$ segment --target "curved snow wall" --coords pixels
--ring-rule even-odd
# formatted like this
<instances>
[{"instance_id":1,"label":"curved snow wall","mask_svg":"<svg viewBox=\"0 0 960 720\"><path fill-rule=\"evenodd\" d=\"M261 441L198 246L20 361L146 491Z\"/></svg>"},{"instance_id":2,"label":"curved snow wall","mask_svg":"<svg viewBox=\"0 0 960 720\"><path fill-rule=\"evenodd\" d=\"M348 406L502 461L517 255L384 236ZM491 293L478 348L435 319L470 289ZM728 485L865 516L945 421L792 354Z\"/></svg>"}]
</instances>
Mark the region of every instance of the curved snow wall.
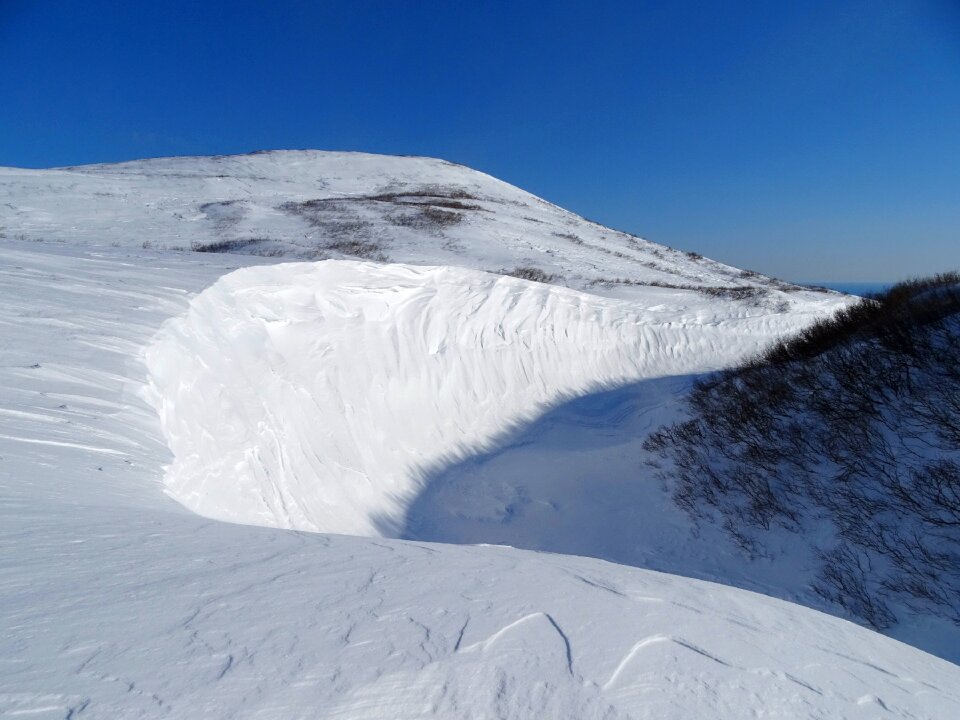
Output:
<instances>
[{"instance_id":1,"label":"curved snow wall","mask_svg":"<svg viewBox=\"0 0 960 720\"><path fill-rule=\"evenodd\" d=\"M227 521L325 532L368 535L388 534L417 492L425 471L482 449L511 426L533 419L557 402L594 390L640 379L704 371L733 363L780 334L809 321L807 314L765 314L752 316L731 305L731 320L704 325L663 305L649 308L558 287L460 268L327 261L248 268L228 274L193 300L186 316L166 322L146 352L151 397L174 457L164 479L170 495L199 514Z\"/></svg>"}]
</instances>

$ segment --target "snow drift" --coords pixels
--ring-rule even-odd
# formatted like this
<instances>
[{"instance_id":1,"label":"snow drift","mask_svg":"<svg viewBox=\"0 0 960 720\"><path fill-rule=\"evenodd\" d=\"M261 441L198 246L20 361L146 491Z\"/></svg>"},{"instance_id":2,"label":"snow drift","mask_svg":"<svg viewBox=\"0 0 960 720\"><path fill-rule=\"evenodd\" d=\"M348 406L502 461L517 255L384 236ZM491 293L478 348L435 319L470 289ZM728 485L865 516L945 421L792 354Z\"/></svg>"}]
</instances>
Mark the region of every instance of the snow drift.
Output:
<instances>
[{"instance_id":1,"label":"snow drift","mask_svg":"<svg viewBox=\"0 0 960 720\"><path fill-rule=\"evenodd\" d=\"M391 534L427 471L481 449L510 426L532 419L564 398L634 380L703 371L730 364L822 311L815 303L806 312L745 314L703 324L699 317L712 313L708 302L683 312L666 302L645 307L544 284L463 269L328 261L243 269L226 276L193 300L186 317L168 322L146 353L156 406L175 459L165 478L170 494L200 514L244 523L361 535Z\"/></svg>"}]
</instances>

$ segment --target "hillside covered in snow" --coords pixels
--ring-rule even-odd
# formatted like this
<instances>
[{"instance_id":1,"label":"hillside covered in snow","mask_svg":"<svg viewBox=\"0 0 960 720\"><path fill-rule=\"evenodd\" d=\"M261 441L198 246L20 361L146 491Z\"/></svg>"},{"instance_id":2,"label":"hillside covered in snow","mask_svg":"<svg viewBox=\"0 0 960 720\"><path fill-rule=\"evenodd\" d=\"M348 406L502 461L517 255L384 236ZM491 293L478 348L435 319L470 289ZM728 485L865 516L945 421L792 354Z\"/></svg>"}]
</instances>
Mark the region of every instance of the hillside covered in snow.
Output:
<instances>
[{"instance_id":1,"label":"hillside covered in snow","mask_svg":"<svg viewBox=\"0 0 960 720\"><path fill-rule=\"evenodd\" d=\"M559 284L597 294L632 297L654 286L683 289L696 288L712 297L747 299L767 305L785 307L800 288L598 225L483 173L438 159L308 151L276 151L234 156L159 159L38 171L0 167L0 233L13 238L186 251L225 252L301 260L357 258L386 262L462 266Z\"/></svg>"},{"instance_id":2,"label":"hillside covered in snow","mask_svg":"<svg viewBox=\"0 0 960 720\"><path fill-rule=\"evenodd\" d=\"M478 718L951 717L960 713L960 670L956 665L837 617L729 585L816 604L794 581L797 568L788 547L751 563L722 532L698 533L641 461L646 435L679 416L694 377L733 365L849 302L841 296L798 288L604 229L486 176L441 161L313 152L162 160L46 171L0 169L0 534L6 551L0 561L0 714L40 717Z\"/></svg>"},{"instance_id":3,"label":"hillside covered in snow","mask_svg":"<svg viewBox=\"0 0 960 720\"><path fill-rule=\"evenodd\" d=\"M956 642L960 620L960 274L948 273L928 279L905 282L819 321L743 364L700 381L688 396L688 419L657 431L646 441L676 501L695 520L719 524L750 555L764 554L776 534L792 537L798 553L805 546L812 561L810 585L821 595L877 628L891 628L903 621L945 625L935 632Z\"/></svg>"}]
</instances>

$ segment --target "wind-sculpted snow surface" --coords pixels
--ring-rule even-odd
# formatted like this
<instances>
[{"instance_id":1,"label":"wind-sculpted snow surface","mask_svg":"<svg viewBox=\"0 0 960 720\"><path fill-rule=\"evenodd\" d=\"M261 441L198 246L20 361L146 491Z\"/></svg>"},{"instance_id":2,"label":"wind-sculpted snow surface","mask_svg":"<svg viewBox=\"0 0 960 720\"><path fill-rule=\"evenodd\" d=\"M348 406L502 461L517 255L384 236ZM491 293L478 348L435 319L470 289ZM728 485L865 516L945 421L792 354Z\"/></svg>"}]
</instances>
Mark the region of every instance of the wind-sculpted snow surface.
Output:
<instances>
[{"instance_id":1,"label":"wind-sculpted snow surface","mask_svg":"<svg viewBox=\"0 0 960 720\"><path fill-rule=\"evenodd\" d=\"M703 371L732 363L824 310L820 304L788 315L753 310L730 303L705 303L682 310L651 293L649 308L534 282L463 269L330 261L243 269L223 278L192 301L188 315L167 324L147 352L154 401L175 459L167 474L167 490L185 505L206 516L252 524L361 535L392 534L427 471L481 450L512 426L532 419L565 398L639 379Z\"/></svg>"},{"instance_id":2,"label":"wind-sculpted snow surface","mask_svg":"<svg viewBox=\"0 0 960 720\"><path fill-rule=\"evenodd\" d=\"M155 416L138 396L148 377L138 355L165 318L185 312L187 300L230 267L216 258L112 249L91 253L53 244L0 243L0 627L0 716L40 718L335 718L339 719L596 718L904 718L931 720L960 717L960 668L860 627L802 607L736 589L593 560L491 547L470 547L303 533L209 521L188 512L160 492L161 466L170 459ZM225 342L236 328L222 327Z\"/></svg>"},{"instance_id":3,"label":"wind-sculpted snow surface","mask_svg":"<svg viewBox=\"0 0 960 720\"><path fill-rule=\"evenodd\" d=\"M643 421L620 402L579 397L595 388L724 365L837 305L837 296L804 291L607 230L481 174L438 161L324 153L273 153L233 158L187 158L51 171L0 171L0 716L49 718L559 718L597 718L882 717L938 720L960 716L960 668L837 618L742 590L589 559L514 550L308 533L210 521L163 495L164 487L191 508L252 523L370 533L398 532L424 479L449 474L524 421L556 423L566 456L533 442L528 457L581 466L594 459L597 473L628 472ZM331 262L261 268L264 257L168 251L174 247L319 257L363 254L504 271L633 299L633 304L469 270ZM650 505L635 505L647 541L664 526L665 494L649 484ZM529 503L597 495L569 473L560 487L541 482ZM651 408L684 384L672 376L635 392ZM577 515L557 503L575 534L611 509L588 504ZM680 572L720 552L702 537ZM465 495L451 510L474 515L490 498ZM488 468L487 482L525 449L513 447ZM418 504L421 521L449 495ZM670 544L685 528L662 533ZM470 481L458 475L447 491Z\"/></svg>"},{"instance_id":4,"label":"wind-sculpted snow surface","mask_svg":"<svg viewBox=\"0 0 960 720\"><path fill-rule=\"evenodd\" d=\"M342 720L615 719L734 720L741 718L885 718L944 720L960 716L960 668L865 629L809 609L732 588L583 558L535 554L506 548L419 544L246 527L163 512L48 506L31 518L3 517L0 540L17 546L17 564L2 564L0 717L337 719Z\"/></svg>"}]
</instances>

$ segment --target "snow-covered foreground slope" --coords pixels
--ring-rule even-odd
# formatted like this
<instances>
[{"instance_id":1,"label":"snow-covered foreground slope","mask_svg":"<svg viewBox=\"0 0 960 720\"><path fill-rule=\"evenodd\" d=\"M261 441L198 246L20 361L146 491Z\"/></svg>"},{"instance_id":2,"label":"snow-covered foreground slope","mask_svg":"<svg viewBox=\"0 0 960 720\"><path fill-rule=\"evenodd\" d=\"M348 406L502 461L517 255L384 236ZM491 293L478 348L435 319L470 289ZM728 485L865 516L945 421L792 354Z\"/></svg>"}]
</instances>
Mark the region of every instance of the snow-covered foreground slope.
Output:
<instances>
[{"instance_id":1,"label":"snow-covered foreground slope","mask_svg":"<svg viewBox=\"0 0 960 720\"><path fill-rule=\"evenodd\" d=\"M650 289L646 305L603 298L555 286L464 269L329 261L250 268L227 275L195 299L187 315L168 324L146 353L156 402L175 460L166 479L172 496L206 516L254 524L363 535L392 533L429 472L489 447L492 441L564 399L642 379L703 372L728 365L754 353L785 332L801 327L835 304L830 296L790 313L765 312L728 303L677 304L675 291Z\"/></svg>"},{"instance_id":2,"label":"snow-covered foreground slope","mask_svg":"<svg viewBox=\"0 0 960 720\"><path fill-rule=\"evenodd\" d=\"M842 620L744 591L597 561L493 547L468 547L322 535L214 522L194 515L161 494L162 464L171 460L152 410L141 397L148 376L138 354L166 318L187 311L187 301L228 268L199 256L106 250L94 254L47 245L5 242L0 248L0 627L0 715L35 717L471 718L476 717L636 718L843 717L949 718L960 715L960 668Z\"/></svg>"},{"instance_id":3,"label":"snow-covered foreground slope","mask_svg":"<svg viewBox=\"0 0 960 720\"><path fill-rule=\"evenodd\" d=\"M4 668L0 680L0 713L45 717L98 717L414 719L419 718L750 718L952 718L960 711L959 668L853 625L793 605L729 588L585 559L533 554L502 548L410 544L249 528L159 513L48 511L17 522L19 572L4 572Z\"/></svg>"}]
</instances>

